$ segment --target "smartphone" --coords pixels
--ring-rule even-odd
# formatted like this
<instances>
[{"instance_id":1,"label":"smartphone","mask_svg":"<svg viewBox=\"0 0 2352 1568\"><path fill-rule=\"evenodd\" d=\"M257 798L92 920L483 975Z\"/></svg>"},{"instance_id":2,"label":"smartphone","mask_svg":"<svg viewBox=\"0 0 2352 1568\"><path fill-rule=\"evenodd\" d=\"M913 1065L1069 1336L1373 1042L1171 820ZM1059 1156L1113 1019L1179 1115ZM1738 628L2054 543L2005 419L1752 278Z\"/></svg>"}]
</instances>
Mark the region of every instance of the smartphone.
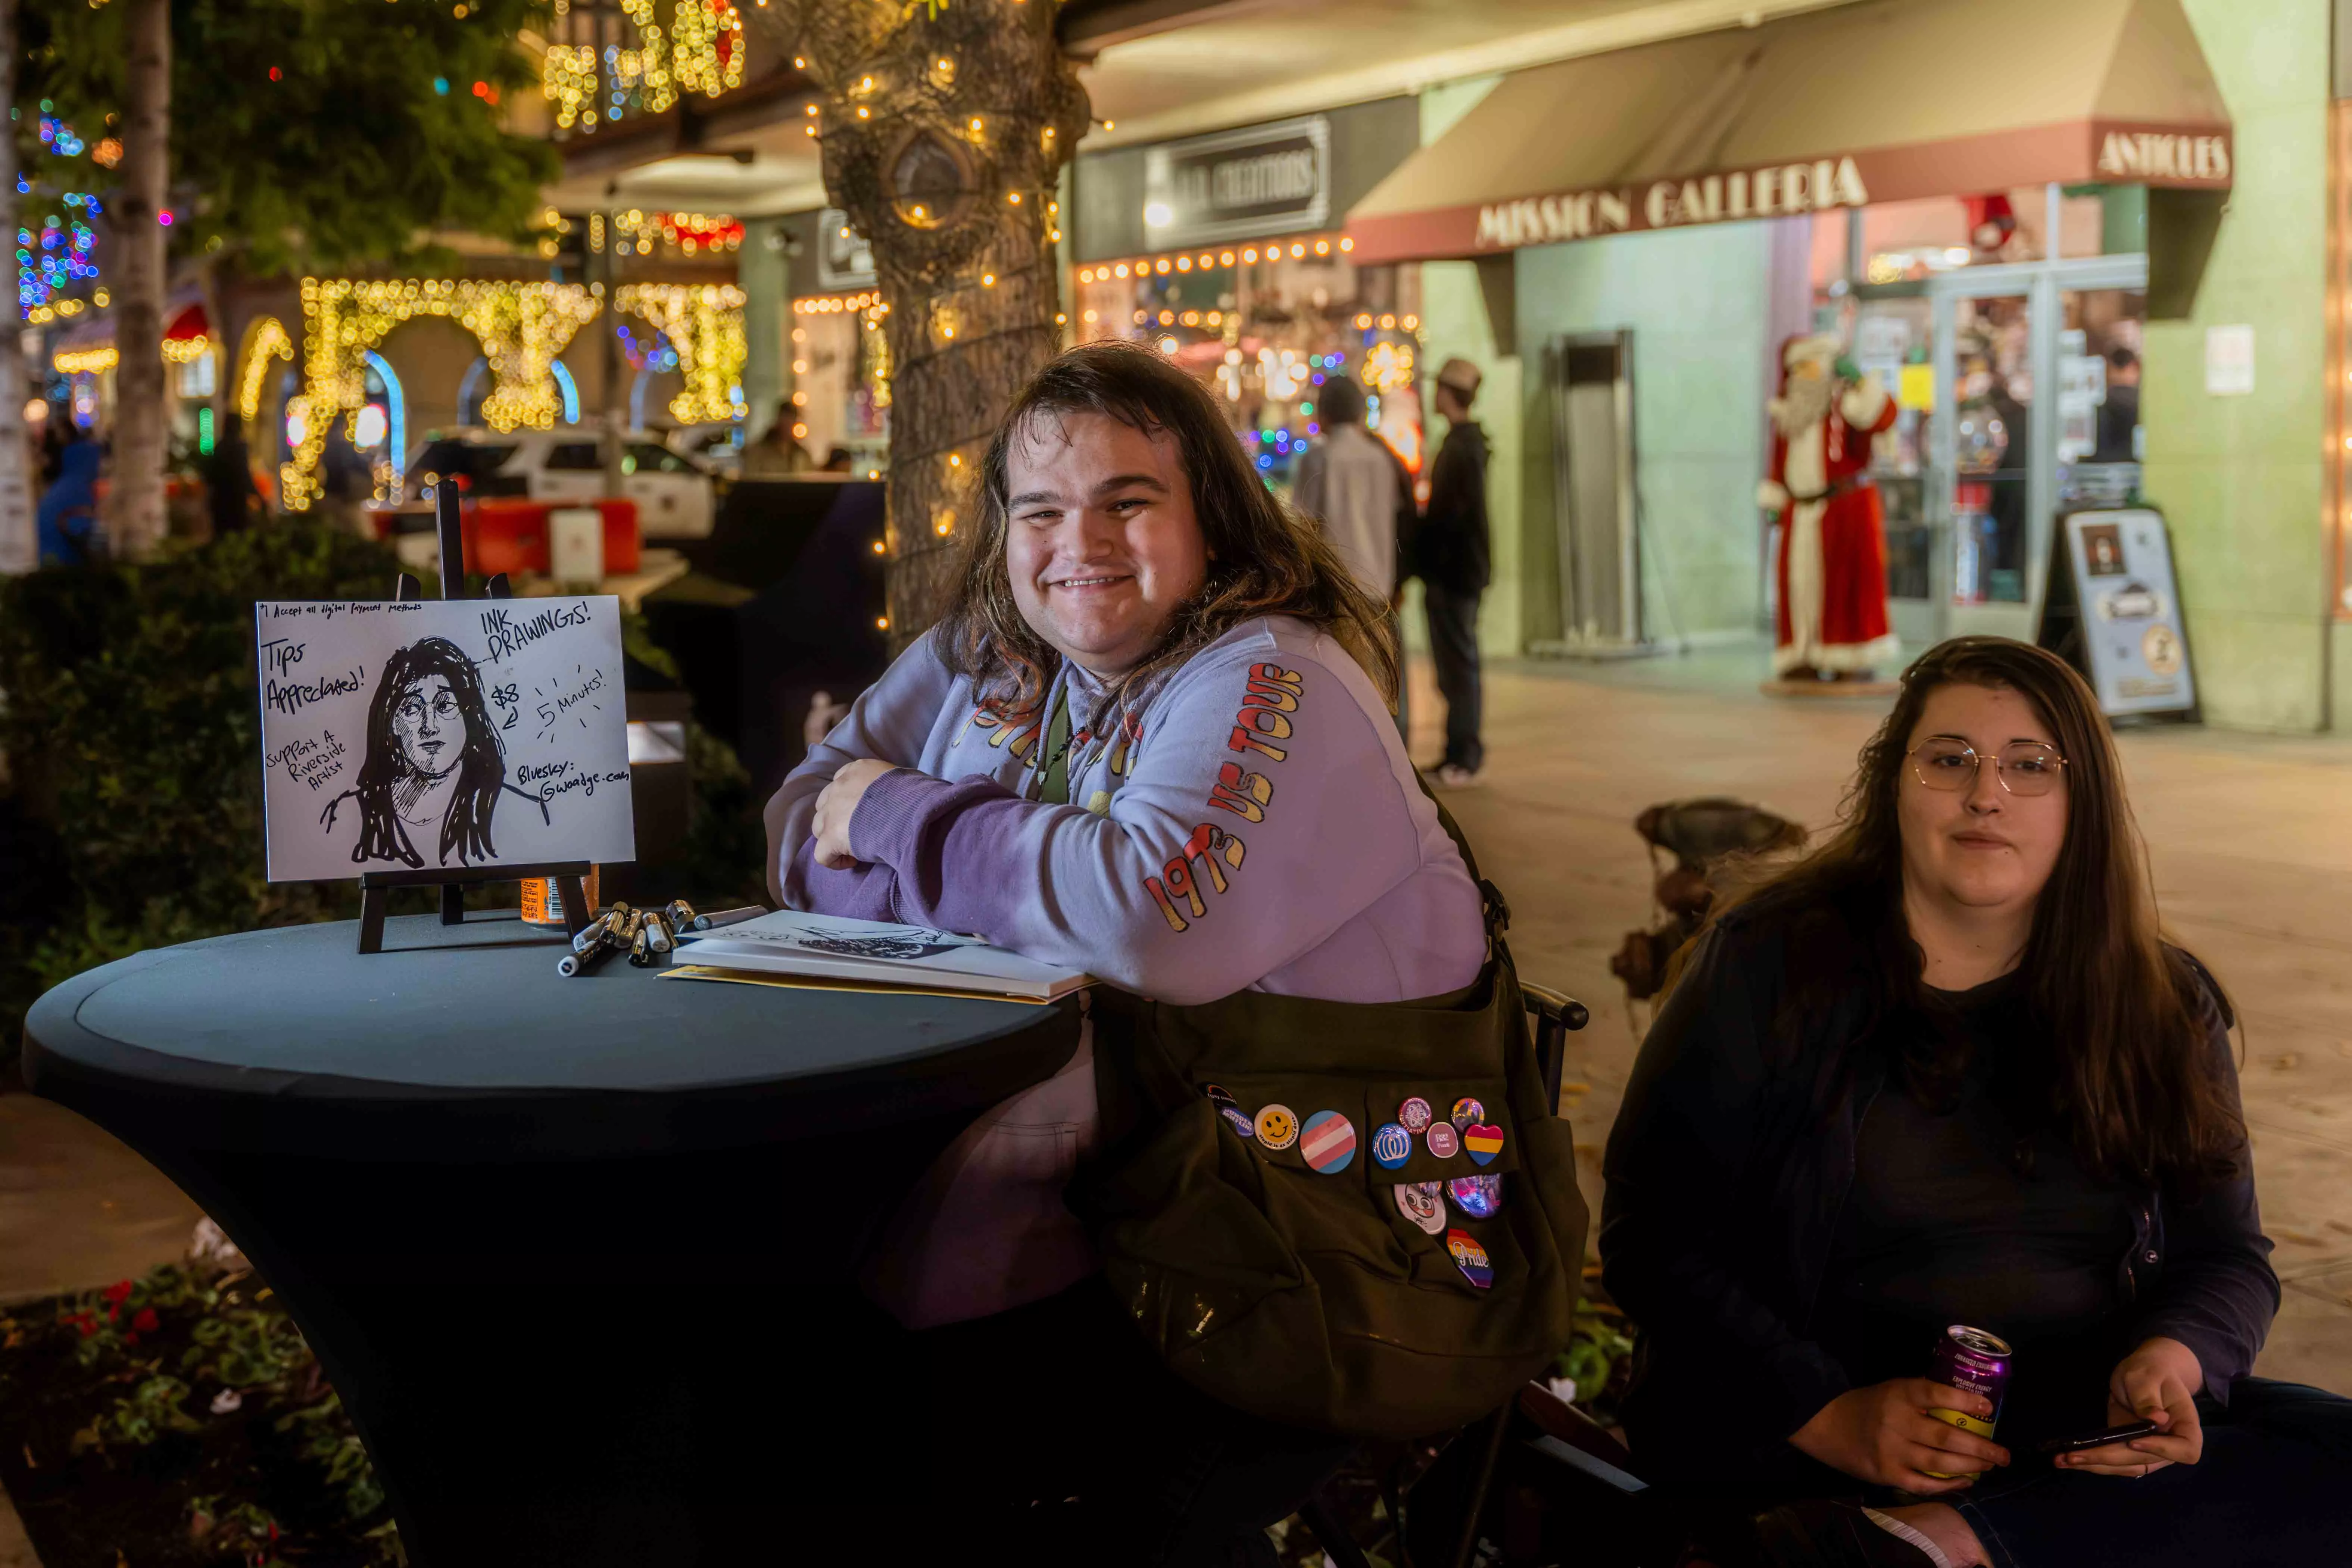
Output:
<instances>
[{"instance_id":1,"label":"smartphone","mask_svg":"<svg viewBox=\"0 0 2352 1568\"><path fill-rule=\"evenodd\" d=\"M2162 1429L2154 1421L2143 1420L2094 1433L2052 1439L2039 1445L2039 1452L2052 1457L2078 1452L2158 1434Z\"/></svg>"}]
</instances>

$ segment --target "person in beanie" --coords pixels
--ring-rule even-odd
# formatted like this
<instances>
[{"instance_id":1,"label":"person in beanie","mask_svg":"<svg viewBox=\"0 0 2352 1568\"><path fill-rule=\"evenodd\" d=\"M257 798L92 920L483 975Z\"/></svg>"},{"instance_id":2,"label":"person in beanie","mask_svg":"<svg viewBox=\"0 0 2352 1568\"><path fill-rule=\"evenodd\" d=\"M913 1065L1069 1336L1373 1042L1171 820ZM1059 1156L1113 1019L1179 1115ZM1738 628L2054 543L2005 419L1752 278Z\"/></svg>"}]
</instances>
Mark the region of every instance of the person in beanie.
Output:
<instances>
[{"instance_id":1,"label":"person in beanie","mask_svg":"<svg viewBox=\"0 0 2352 1568\"><path fill-rule=\"evenodd\" d=\"M1449 359L1439 371L1434 396L1435 410L1449 421L1449 431L1432 465L1430 492L1417 543L1418 569L1424 584L1424 602L1436 680L1446 706L1445 751L1433 777L1442 786L1461 787L1473 783L1483 763L1477 635L1478 605L1492 574L1485 481L1490 443L1470 412L1483 375L1472 362L1457 357Z\"/></svg>"}]
</instances>

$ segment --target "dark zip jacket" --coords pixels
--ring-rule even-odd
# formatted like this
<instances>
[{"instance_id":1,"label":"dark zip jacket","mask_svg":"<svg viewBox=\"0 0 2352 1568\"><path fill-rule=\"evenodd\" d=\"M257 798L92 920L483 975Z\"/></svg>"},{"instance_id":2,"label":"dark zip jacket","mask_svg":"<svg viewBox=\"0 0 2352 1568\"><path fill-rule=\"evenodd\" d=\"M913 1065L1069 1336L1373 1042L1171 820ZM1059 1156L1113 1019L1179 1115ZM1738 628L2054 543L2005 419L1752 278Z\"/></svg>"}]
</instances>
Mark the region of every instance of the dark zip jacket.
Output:
<instances>
[{"instance_id":1,"label":"dark zip jacket","mask_svg":"<svg viewBox=\"0 0 2352 1568\"><path fill-rule=\"evenodd\" d=\"M1491 553L1485 479L1490 445L1478 423L1465 418L1452 425L1432 464L1430 495L1415 541L1417 571L1427 584L1459 594L1484 592L1491 580Z\"/></svg>"},{"instance_id":2,"label":"dark zip jacket","mask_svg":"<svg viewBox=\"0 0 2352 1568\"><path fill-rule=\"evenodd\" d=\"M1860 1025L1860 994L1791 1046L1773 1029L1788 990L1787 916L1746 910L1727 916L1700 942L1644 1040L1607 1146L1601 1246L1606 1288L1642 1330L1624 1422L1645 1476L1656 1480L1718 1486L1727 1464L1774 1460L1786 1438L1850 1385L1842 1365L1808 1334L1842 1212L1853 1181L1861 1120L1890 1076L1879 1053L1834 1051ZM2249 1157L2240 1151L2237 1178L2184 1202L2150 1186L2133 1194L2134 1239L2116 1266L2132 1341L2169 1336L2194 1350L2214 1398L2251 1369L2280 1300L2260 1226ZM2212 1065L2236 1096L2236 1075L2222 1002L2206 978Z\"/></svg>"}]
</instances>

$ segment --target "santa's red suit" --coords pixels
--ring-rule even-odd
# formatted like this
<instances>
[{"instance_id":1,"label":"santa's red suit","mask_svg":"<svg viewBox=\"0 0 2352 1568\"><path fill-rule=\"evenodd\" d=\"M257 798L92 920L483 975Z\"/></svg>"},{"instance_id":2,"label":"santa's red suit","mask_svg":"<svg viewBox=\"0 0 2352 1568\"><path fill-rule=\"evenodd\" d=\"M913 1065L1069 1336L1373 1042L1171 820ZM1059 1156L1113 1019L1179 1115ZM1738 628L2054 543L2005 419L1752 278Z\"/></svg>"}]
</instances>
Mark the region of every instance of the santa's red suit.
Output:
<instances>
[{"instance_id":1,"label":"santa's red suit","mask_svg":"<svg viewBox=\"0 0 2352 1568\"><path fill-rule=\"evenodd\" d=\"M1782 396L1769 405L1775 426L1770 477L1759 488L1759 504L1778 514L1781 531L1777 568L1779 602L1774 673L1808 668L1833 674L1864 672L1890 665L1899 657L1899 642L1889 630L1883 514L1879 494L1867 477L1872 437L1893 426L1898 410L1874 375L1842 384L1830 378L1839 347L1833 337L1794 338L1784 347ZM1822 379L1810 399L1794 385L1799 365L1807 364Z\"/></svg>"}]
</instances>

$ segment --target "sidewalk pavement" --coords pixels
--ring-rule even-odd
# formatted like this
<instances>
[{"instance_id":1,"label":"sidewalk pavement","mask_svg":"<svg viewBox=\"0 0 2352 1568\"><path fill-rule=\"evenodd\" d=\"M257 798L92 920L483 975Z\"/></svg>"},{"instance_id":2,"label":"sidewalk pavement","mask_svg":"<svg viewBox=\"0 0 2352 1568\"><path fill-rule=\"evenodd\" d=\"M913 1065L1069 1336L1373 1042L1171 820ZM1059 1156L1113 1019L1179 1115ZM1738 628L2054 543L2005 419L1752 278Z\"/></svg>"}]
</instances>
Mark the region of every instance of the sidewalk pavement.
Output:
<instances>
[{"instance_id":1,"label":"sidewalk pavement","mask_svg":"<svg viewBox=\"0 0 2352 1568\"><path fill-rule=\"evenodd\" d=\"M2138 727L2119 738L2133 807L2150 848L2161 912L2174 939L2206 961L2230 991L2242 1016L2242 1079L2263 1214L2284 1300L2257 1372L2352 1394L2352 742L2332 738L2265 737L2182 727ZM1564 1100L1576 1131L1585 1195L1599 1215L1598 1161L1647 1019L1607 969L1625 932L1653 923L1651 861L1632 821L1647 805L1701 794L1741 796L1818 829L1831 823L1858 752L1892 700L1769 700L1758 692L1761 654L1743 649L1613 665L1520 660L1488 671L1486 691L1486 765L1478 784L1445 798L1513 909L1512 946L1521 973L1586 1001L1593 1022L1570 1040L1566 1079L1591 1087ZM1428 763L1442 750L1443 706L1423 667L1412 692L1416 758Z\"/></svg>"},{"instance_id":2,"label":"sidewalk pavement","mask_svg":"<svg viewBox=\"0 0 2352 1568\"><path fill-rule=\"evenodd\" d=\"M2267 1232L2275 1240L2285 1303L2257 1370L2352 1394L2352 910L2342 891L2352 877L2352 742L2249 736L2189 729L2143 729L2126 733L2121 749L2169 929L2230 986L2244 1021L2242 1081ZM1608 666L1528 661L1489 670L1486 686L1489 762L1478 785L1450 796L1452 807L1513 907L1513 950L1523 973L1585 1000L1594 1017L1570 1045L1567 1110L1576 1125L1587 1198L1599 1212L1598 1161L1644 1024L1606 967L1625 931L1651 923L1651 862L1631 823L1644 805L1685 795L1742 795L1817 828L1831 821L1860 745L1885 711L1885 700L1791 701L1761 698L1752 649ZM135 1155L72 1113L24 1094L0 1095L0 1303L107 1284L183 1253L196 1208ZM1439 751L1442 708L1424 664L1414 670L1415 755L1428 761Z\"/></svg>"}]
</instances>

